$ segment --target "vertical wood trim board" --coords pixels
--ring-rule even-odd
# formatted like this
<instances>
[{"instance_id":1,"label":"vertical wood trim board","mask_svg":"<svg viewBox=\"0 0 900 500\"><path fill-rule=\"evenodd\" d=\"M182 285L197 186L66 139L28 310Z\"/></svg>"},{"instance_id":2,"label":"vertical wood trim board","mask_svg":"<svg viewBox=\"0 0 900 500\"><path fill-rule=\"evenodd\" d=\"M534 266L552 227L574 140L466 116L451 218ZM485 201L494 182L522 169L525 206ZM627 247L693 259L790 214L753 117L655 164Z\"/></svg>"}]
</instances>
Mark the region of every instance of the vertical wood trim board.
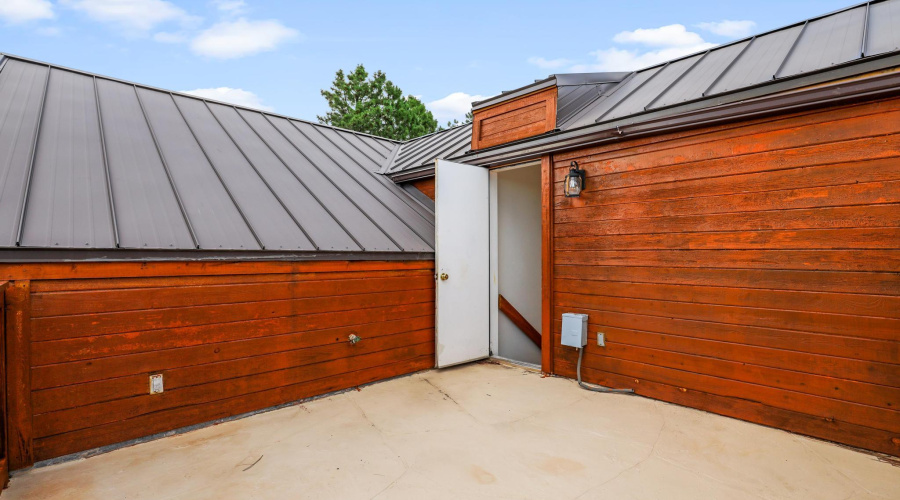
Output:
<instances>
[{"instance_id":1,"label":"vertical wood trim board","mask_svg":"<svg viewBox=\"0 0 900 500\"><path fill-rule=\"evenodd\" d=\"M542 331L546 333L541 338L541 358L542 372L549 374L554 373L553 358L553 322L554 318L553 297L553 268L554 256L553 252L554 240L553 234L554 206L553 192L554 186L553 158L548 155L541 158L542 206Z\"/></svg>"},{"instance_id":2,"label":"vertical wood trim board","mask_svg":"<svg viewBox=\"0 0 900 500\"><path fill-rule=\"evenodd\" d=\"M30 281L14 281L5 291L6 342L7 410L7 427L8 465L10 470L31 466L34 462L31 381L31 296Z\"/></svg>"}]
</instances>

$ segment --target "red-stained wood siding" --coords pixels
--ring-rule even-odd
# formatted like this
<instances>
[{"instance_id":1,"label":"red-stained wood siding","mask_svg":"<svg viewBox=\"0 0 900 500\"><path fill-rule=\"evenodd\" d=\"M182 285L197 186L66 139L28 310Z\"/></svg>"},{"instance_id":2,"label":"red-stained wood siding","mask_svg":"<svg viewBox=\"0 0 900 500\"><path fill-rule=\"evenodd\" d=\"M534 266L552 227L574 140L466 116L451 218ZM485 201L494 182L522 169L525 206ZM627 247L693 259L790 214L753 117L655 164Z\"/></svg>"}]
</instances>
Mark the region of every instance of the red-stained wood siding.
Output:
<instances>
[{"instance_id":1,"label":"red-stained wood siding","mask_svg":"<svg viewBox=\"0 0 900 500\"><path fill-rule=\"evenodd\" d=\"M5 281L0 281L0 490L5 489L8 484L9 476L9 470L7 425L6 396L7 392L6 387L6 338L5 333L6 329L5 312L5 292L8 287L9 283Z\"/></svg>"},{"instance_id":2,"label":"red-stained wood siding","mask_svg":"<svg viewBox=\"0 0 900 500\"><path fill-rule=\"evenodd\" d=\"M412 181L413 186L431 199L435 201L435 180L434 176L429 178Z\"/></svg>"},{"instance_id":3,"label":"red-stained wood siding","mask_svg":"<svg viewBox=\"0 0 900 500\"><path fill-rule=\"evenodd\" d=\"M553 256L554 372L573 378L577 352L560 346L558 316L563 312L589 313L590 337L585 355L583 375L587 381L609 386L633 388L639 394L876 451L900 455L900 100L895 99L762 119L621 142L554 155ZM580 198L564 198L561 180L573 159L587 171L586 189ZM606 348L598 348L593 338L599 330L606 333Z\"/></svg>"},{"instance_id":4,"label":"red-stained wood siding","mask_svg":"<svg viewBox=\"0 0 900 500\"><path fill-rule=\"evenodd\" d=\"M108 264L109 277L104 277L104 264L76 265L69 272L55 264L30 266L34 277L54 277L30 281L30 416L34 460L43 460L268 407L424 369L434 367L434 294L433 261L421 262L248 263L214 266L199 264ZM165 392L149 395L149 374L163 373ZM5 266L0 271L15 275L30 271ZM351 346L351 333L363 339Z\"/></svg>"},{"instance_id":5,"label":"red-stained wood siding","mask_svg":"<svg viewBox=\"0 0 900 500\"><path fill-rule=\"evenodd\" d=\"M481 149L530 137L554 130L556 127L557 89L556 86L486 108L475 111L473 117L472 149Z\"/></svg>"}]
</instances>

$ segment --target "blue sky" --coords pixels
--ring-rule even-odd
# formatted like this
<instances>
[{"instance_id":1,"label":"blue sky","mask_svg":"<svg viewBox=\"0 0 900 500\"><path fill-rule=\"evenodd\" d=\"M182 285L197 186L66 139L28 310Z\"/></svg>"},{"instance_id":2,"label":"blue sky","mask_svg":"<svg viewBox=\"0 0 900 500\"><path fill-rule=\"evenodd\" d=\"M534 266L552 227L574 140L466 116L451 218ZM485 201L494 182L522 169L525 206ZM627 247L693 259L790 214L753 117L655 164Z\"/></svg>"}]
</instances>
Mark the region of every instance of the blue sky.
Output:
<instances>
[{"instance_id":1,"label":"blue sky","mask_svg":"<svg viewBox=\"0 0 900 500\"><path fill-rule=\"evenodd\" d=\"M336 70L362 63L371 71L381 69L406 92L420 97L441 121L462 116L471 100L523 85L549 74L577 71L630 70L851 5L848 1L817 0L693 1L497 2L483 1L425 2L318 2L231 0L0 0L0 51L168 89L199 92L210 97L273 110L283 114L313 120L328 108L319 91L329 86Z\"/></svg>"}]
</instances>

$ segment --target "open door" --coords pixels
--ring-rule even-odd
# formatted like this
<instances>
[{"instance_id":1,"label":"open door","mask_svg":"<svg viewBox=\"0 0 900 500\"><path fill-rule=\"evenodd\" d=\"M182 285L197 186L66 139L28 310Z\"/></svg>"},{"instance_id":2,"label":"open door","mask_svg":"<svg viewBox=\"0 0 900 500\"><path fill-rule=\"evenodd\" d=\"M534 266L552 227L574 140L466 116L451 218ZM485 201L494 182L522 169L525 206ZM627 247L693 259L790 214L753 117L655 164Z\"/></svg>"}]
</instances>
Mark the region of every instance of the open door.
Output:
<instances>
[{"instance_id":1,"label":"open door","mask_svg":"<svg viewBox=\"0 0 900 500\"><path fill-rule=\"evenodd\" d=\"M435 177L436 263L437 284L436 289L436 366L440 368L489 357L490 292L489 287L489 171L485 168L436 159Z\"/></svg>"}]
</instances>

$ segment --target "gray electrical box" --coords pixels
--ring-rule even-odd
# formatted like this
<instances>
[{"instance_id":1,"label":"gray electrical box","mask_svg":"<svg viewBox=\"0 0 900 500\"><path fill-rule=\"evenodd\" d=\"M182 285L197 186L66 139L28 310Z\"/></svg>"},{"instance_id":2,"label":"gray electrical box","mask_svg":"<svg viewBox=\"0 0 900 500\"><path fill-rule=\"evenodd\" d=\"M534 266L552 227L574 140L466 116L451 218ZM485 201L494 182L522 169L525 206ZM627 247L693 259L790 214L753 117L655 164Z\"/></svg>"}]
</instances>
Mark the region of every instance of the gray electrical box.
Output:
<instances>
[{"instance_id":1,"label":"gray electrical box","mask_svg":"<svg viewBox=\"0 0 900 500\"><path fill-rule=\"evenodd\" d=\"M562 313L562 321L561 344L567 346L577 348L581 348L585 346L587 342L587 335L588 315L584 314L568 313Z\"/></svg>"}]
</instances>

